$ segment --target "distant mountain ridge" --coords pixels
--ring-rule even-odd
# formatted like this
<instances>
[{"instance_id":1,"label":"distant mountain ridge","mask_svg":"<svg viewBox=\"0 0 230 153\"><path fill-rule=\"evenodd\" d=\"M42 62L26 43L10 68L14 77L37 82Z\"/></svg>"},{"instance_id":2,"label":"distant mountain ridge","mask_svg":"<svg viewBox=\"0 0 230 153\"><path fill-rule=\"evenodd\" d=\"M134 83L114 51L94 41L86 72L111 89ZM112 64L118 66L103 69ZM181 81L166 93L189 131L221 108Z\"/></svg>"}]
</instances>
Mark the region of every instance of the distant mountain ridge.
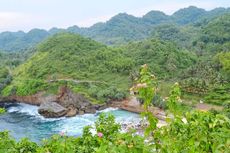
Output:
<instances>
[{"instance_id":1,"label":"distant mountain ridge","mask_svg":"<svg viewBox=\"0 0 230 153\"><path fill-rule=\"evenodd\" d=\"M226 13L230 13L230 8L217 8L210 11L207 11L203 9L192 6L179 10L170 16L162 12L158 11L150 11L145 15L141 17L137 17L124 13L120 13L112 18L108 21L103 23L99 22L88 28L81 28L77 26L73 26L66 29L53 28L47 31L42 29L33 29L27 33L22 31L14 32L4 32L0 33L0 50L9 51L18 51L27 49L36 45L43 40L52 35L61 32L67 32L76 33L86 37L89 37L99 42L109 45L113 45L120 44L132 41L142 40L150 36L152 31L154 27L163 24L176 24L182 26L195 23L198 25L203 22L207 22L213 18Z\"/></svg>"}]
</instances>

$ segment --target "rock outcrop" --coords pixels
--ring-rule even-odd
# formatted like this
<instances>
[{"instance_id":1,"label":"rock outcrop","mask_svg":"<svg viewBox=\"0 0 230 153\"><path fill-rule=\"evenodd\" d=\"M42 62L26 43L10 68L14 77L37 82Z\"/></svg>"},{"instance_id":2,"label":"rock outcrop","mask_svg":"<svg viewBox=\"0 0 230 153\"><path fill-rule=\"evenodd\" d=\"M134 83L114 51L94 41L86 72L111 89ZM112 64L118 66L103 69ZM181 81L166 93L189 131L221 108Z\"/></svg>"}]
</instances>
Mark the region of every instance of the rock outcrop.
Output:
<instances>
[{"instance_id":1,"label":"rock outcrop","mask_svg":"<svg viewBox=\"0 0 230 153\"><path fill-rule=\"evenodd\" d=\"M92 114L96 113L97 110L101 110L107 108L107 105L103 104L99 105L100 104L93 104L87 99L82 95L80 94L74 93L69 89L65 87L61 87L63 88L60 88L60 92L56 102L62 106L68 109L67 115L68 117L73 116L77 114L81 115L86 113L90 113Z\"/></svg>"},{"instance_id":2,"label":"rock outcrop","mask_svg":"<svg viewBox=\"0 0 230 153\"><path fill-rule=\"evenodd\" d=\"M64 116L69 117L71 117L77 115L82 115L86 113L96 113L97 110L101 110L107 108L107 104L93 104L86 98L81 94L75 93L74 93L69 89L66 87L61 87L58 95L47 95L43 92L38 93L34 95L28 96L12 96L8 97L3 101L14 102L19 102L40 106L39 109L39 113L43 116L49 118L55 118ZM2 101L1 98L0 101Z\"/></svg>"},{"instance_id":3,"label":"rock outcrop","mask_svg":"<svg viewBox=\"0 0 230 153\"><path fill-rule=\"evenodd\" d=\"M50 118L55 117L59 117L63 116L70 117L77 115L82 115L86 113L91 114L89 113L94 114L98 110L104 109L108 106L104 105L95 105L93 104L81 94L74 93L69 89L66 87L61 87L58 96L56 96L56 99L53 103L47 102L41 104L39 110L40 110L39 113L45 117L49 117Z\"/></svg>"},{"instance_id":4,"label":"rock outcrop","mask_svg":"<svg viewBox=\"0 0 230 153\"><path fill-rule=\"evenodd\" d=\"M64 107L55 102L45 102L41 104L38 110L39 114L40 114L45 117L50 118L56 118L64 116L67 114L68 110Z\"/></svg>"},{"instance_id":5,"label":"rock outcrop","mask_svg":"<svg viewBox=\"0 0 230 153\"><path fill-rule=\"evenodd\" d=\"M38 106L45 102L50 101L56 101L57 98L56 97L58 96L54 95L45 95L45 93L44 92L40 92L38 93L33 95L25 96L11 96L6 98L7 100L5 101L16 102L20 102L33 105L37 105Z\"/></svg>"}]
</instances>

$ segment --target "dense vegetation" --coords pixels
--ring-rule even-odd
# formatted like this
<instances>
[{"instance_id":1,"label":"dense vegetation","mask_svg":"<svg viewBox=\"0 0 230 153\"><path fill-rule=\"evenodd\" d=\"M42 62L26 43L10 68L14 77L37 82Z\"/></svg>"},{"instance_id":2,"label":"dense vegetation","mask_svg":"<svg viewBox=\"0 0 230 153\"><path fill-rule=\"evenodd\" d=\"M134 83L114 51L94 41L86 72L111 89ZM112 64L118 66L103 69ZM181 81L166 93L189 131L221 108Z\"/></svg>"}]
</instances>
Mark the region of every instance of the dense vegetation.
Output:
<instances>
[{"instance_id":1,"label":"dense vegetation","mask_svg":"<svg viewBox=\"0 0 230 153\"><path fill-rule=\"evenodd\" d=\"M156 77L150 74L146 65L141 69L137 84L133 88L144 101L145 111L143 114L149 123L145 129L145 136L136 135L135 130L129 129L131 130L123 134L120 131L121 126L115 122L115 118L110 115L101 114L95 124L96 135L90 132L91 126L84 127L83 135L77 138L65 136L65 133L60 133L60 135L56 135L49 139L45 140L39 145L27 139L23 139L17 142L9 136L9 132L0 132L0 151L7 153L15 153L19 152L24 153L30 152L35 153L51 152L56 153L61 152L78 153L115 153L119 152L128 153L138 153L143 152L143 153L166 152L220 152L227 153L229 148L230 126L230 119L221 114L216 114L208 112L193 111L185 113L181 113L182 107L180 100L180 89L177 83L173 86L167 103L170 115L168 117L168 125L158 128L156 125L158 121L152 114L148 112L148 108L151 104L150 102L155 91L157 91L156 81ZM171 115L175 116L170 118Z\"/></svg>"},{"instance_id":2,"label":"dense vegetation","mask_svg":"<svg viewBox=\"0 0 230 153\"><path fill-rule=\"evenodd\" d=\"M36 49L30 48L19 53L1 53L2 72L1 89L10 83L12 73L14 76L13 82L1 92L5 96L10 94L25 95L33 94L39 91L44 90L50 93L56 93L58 88L62 85L67 85L76 92L81 92L94 101L106 101L110 99L121 99L125 97L131 84L137 73L138 68L143 64L147 63L156 76L164 81L180 80L182 87L183 95L205 97L205 102L222 105L229 101L229 43L229 9L216 9L208 12L194 7L190 7L181 10L175 13L171 16L164 15L162 12L152 11L141 18L137 18L126 14L120 14L114 17L106 23L97 24L87 30L87 35L95 39L105 39L109 41L108 36L112 39L118 36L122 36L121 42L128 42L124 39L137 40L146 38L147 36L140 37L138 33L145 35L145 30L149 29L148 39L129 43L118 47L108 47L90 39L86 39L76 35L67 33L55 34L59 31L65 32L65 30L56 29L52 29L51 32L54 36L42 42ZM78 27L72 27L67 30L73 33L78 33L85 35ZM35 30L32 35L38 36L36 40L45 35L36 34L40 30ZM31 57L28 61L13 70L18 65L29 57ZM94 38L94 29L101 29L99 33ZM109 32L107 35L103 32ZM76 84L76 81L82 82ZM150 29L144 26L151 27ZM6 80L6 75L9 76ZM32 57L31 55L36 52ZM81 29L86 31L87 29Z\"/></svg>"},{"instance_id":3,"label":"dense vegetation","mask_svg":"<svg viewBox=\"0 0 230 153\"><path fill-rule=\"evenodd\" d=\"M37 47L37 53L34 55L26 62L15 69L13 82L1 92L6 96L11 94L22 95L29 95L34 94L39 91L46 91L50 93L56 93L59 86L67 84L73 91L83 93L87 96L97 100L104 101L111 99L121 99L125 97L131 84L132 78L134 78L139 67L146 62L161 78L167 78L174 77L180 74L180 71L188 67L195 62L195 55L186 51L181 50L169 42L165 42L157 40L148 40L131 44L118 48L112 48L74 34L62 33L64 34L58 34L48 39ZM173 73L173 71L177 71L179 73Z\"/></svg>"},{"instance_id":4,"label":"dense vegetation","mask_svg":"<svg viewBox=\"0 0 230 153\"><path fill-rule=\"evenodd\" d=\"M97 99L103 100L104 97L124 98L125 90L127 90L130 83L128 76L129 71L132 67L132 60L121 55L121 50L108 47L89 39L83 38L80 36L72 34L59 34L45 41L37 47L37 53L31 57L28 61L18 67L14 72L14 79L11 85L6 88L3 92L4 95L14 94L21 95L28 95L33 94L41 90L47 90L56 93L59 86L66 84L76 92L88 93ZM122 80L123 83L119 84Z\"/></svg>"},{"instance_id":5,"label":"dense vegetation","mask_svg":"<svg viewBox=\"0 0 230 153\"><path fill-rule=\"evenodd\" d=\"M1 50L10 51L20 51L34 47L35 45L43 40L49 36L49 34L47 31L39 29L34 29L26 33L21 31L17 32L2 32L0 35L0 48Z\"/></svg>"},{"instance_id":6,"label":"dense vegetation","mask_svg":"<svg viewBox=\"0 0 230 153\"><path fill-rule=\"evenodd\" d=\"M163 79L174 78L180 75L182 70L183 70L196 63L196 55L186 50L177 47L177 45L170 42L157 40L158 39L151 39L143 41L134 43L130 43L127 45L123 47L125 51L124 52L125 57L128 57L134 60L134 64L137 70L141 65L146 64L148 64L151 69L157 76L158 77Z\"/></svg>"}]
</instances>

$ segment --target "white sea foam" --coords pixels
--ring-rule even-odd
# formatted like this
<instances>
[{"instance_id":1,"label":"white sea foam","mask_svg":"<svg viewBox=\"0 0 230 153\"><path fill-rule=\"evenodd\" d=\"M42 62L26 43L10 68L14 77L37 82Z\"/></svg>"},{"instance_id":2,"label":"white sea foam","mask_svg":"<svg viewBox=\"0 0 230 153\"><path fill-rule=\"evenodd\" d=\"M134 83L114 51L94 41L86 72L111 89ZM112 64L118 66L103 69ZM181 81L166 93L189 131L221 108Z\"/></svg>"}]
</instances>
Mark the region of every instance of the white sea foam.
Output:
<instances>
[{"instance_id":1,"label":"white sea foam","mask_svg":"<svg viewBox=\"0 0 230 153\"><path fill-rule=\"evenodd\" d=\"M35 141L39 141L43 138L47 138L53 134L57 134L61 132L65 132L68 135L76 136L80 136L83 132L83 128L88 125L92 126L91 132L95 134L96 132L94 123L97 119L100 113L104 112L105 113L112 113L115 117L117 122L122 123L127 123L131 122L135 124L140 118L138 114L132 113L115 108L108 108L99 112L98 110L96 114L87 114L74 116L69 118L65 117L52 119L48 118L45 118L38 113L38 107L26 104L21 103L17 104L10 104L7 108L8 113L10 114L7 119L2 121L0 125L0 130L7 128L12 132L14 136L18 139L27 136ZM25 121L25 115L29 119Z\"/></svg>"},{"instance_id":2,"label":"white sea foam","mask_svg":"<svg viewBox=\"0 0 230 153\"><path fill-rule=\"evenodd\" d=\"M38 113L38 108L40 107L36 106L22 103L17 103L19 104L9 107L7 111L10 113L20 113L25 114L32 117L39 118L40 120L47 121L55 121L65 119L65 117L57 118L45 118Z\"/></svg>"},{"instance_id":3,"label":"white sea foam","mask_svg":"<svg viewBox=\"0 0 230 153\"><path fill-rule=\"evenodd\" d=\"M85 126L90 125L94 128L94 123L98 117L98 114L103 112L104 113L109 113L113 114L116 118L116 122L121 123L127 123L131 122L134 123L139 121L140 119L138 114L130 113L131 112L122 111L117 108L107 108L103 110L99 111L98 110L96 114L89 114L79 115L72 117L68 118L64 117L58 118L45 118L38 113L38 106L29 105L27 104L19 103L19 104L9 107L8 110L9 113L21 113L32 117L39 122L44 123L49 122L49 124L55 124L53 131L56 131L57 133L64 132L68 135L81 135L82 131ZM95 129L93 129L93 133L95 133Z\"/></svg>"},{"instance_id":4,"label":"white sea foam","mask_svg":"<svg viewBox=\"0 0 230 153\"><path fill-rule=\"evenodd\" d=\"M8 110L9 113L16 112L20 113L24 113L31 116L35 116L39 115L38 111L38 107L36 106L31 105L27 104L19 103L21 104L19 104L15 106L10 107Z\"/></svg>"},{"instance_id":5,"label":"white sea foam","mask_svg":"<svg viewBox=\"0 0 230 153\"><path fill-rule=\"evenodd\" d=\"M110 107L111 108L107 108L103 110L99 111L96 112L104 112L105 113L118 110L118 108L114 108Z\"/></svg>"}]
</instances>

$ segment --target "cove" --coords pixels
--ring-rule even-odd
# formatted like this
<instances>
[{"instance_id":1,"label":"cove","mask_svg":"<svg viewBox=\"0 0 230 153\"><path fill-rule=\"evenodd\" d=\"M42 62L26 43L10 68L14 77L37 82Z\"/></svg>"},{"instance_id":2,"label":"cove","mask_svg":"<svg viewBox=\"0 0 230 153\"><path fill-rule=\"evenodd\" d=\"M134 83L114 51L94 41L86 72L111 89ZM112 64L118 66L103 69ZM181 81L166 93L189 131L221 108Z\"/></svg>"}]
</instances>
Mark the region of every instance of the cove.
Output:
<instances>
[{"instance_id":1,"label":"cove","mask_svg":"<svg viewBox=\"0 0 230 153\"><path fill-rule=\"evenodd\" d=\"M99 111L95 114L90 114L78 115L74 117L67 118L65 117L53 119L43 118L38 112L38 107L36 106L20 103L5 103L0 106L6 108L7 112L0 116L0 131L6 130L10 131L11 136L12 136L17 140L26 137L30 139L35 142L40 142L43 138L48 138L53 135L63 132L70 136L80 136L84 127L88 125L93 125L97 118L99 114L103 112L112 114L116 117L116 121L120 123L136 122L140 120L139 114L133 113L126 111L114 108L108 108L104 110Z\"/></svg>"}]
</instances>

